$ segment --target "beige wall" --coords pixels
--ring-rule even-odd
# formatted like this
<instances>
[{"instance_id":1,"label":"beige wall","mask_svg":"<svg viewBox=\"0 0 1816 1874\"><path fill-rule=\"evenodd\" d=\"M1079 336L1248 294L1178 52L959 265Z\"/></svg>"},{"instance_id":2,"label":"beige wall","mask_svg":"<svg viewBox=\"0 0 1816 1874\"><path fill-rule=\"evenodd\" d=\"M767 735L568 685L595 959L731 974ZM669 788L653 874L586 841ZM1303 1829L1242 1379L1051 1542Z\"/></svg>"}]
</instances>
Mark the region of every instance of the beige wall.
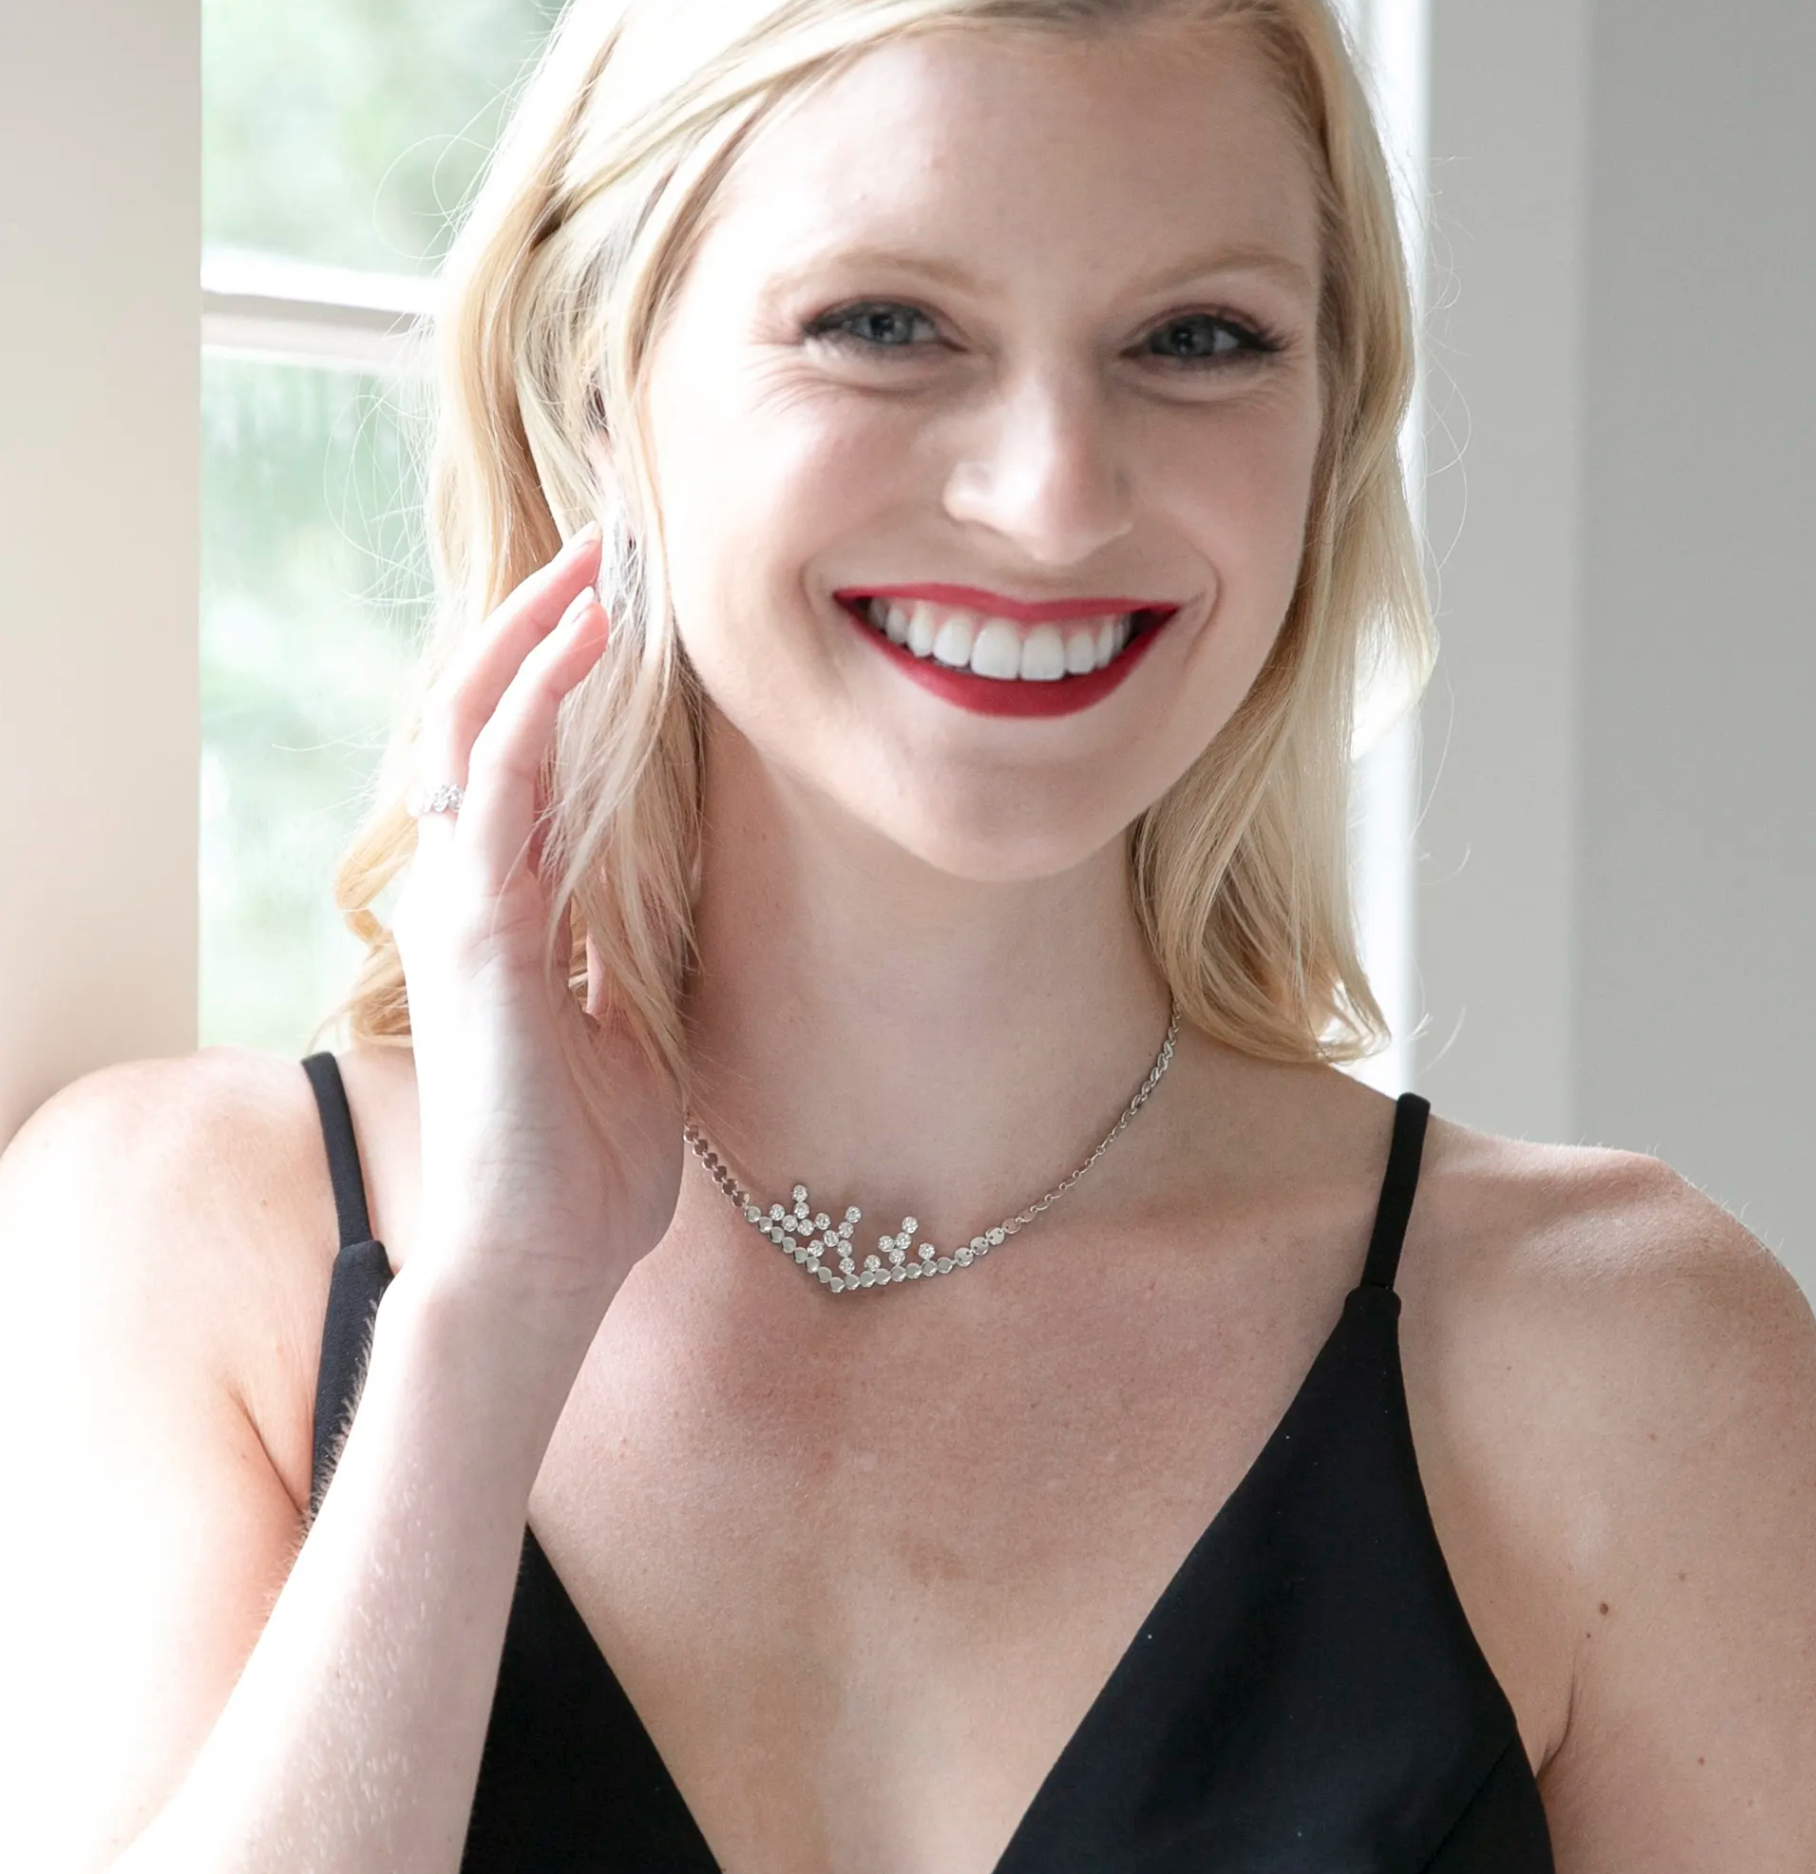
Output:
<instances>
[{"instance_id":1,"label":"beige wall","mask_svg":"<svg viewBox=\"0 0 1816 1874\"><path fill-rule=\"evenodd\" d=\"M0 1141L49 1091L88 1068L113 1059L185 1051L195 1046L198 492L199 9L192 0L102 0L101 5L0 7L0 372L6 421L0 428Z\"/></svg>"}]
</instances>

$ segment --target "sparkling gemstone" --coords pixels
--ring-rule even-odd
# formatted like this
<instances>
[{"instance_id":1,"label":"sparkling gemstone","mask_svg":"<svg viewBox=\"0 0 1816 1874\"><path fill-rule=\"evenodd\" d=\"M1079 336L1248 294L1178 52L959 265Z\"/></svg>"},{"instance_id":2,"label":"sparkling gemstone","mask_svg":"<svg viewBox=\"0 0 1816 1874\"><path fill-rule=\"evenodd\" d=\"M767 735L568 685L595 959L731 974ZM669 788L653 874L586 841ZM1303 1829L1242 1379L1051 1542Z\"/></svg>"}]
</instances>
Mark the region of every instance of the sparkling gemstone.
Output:
<instances>
[{"instance_id":1,"label":"sparkling gemstone","mask_svg":"<svg viewBox=\"0 0 1816 1874\"><path fill-rule=\"evenodd\" d=\"M889 1253L889 1259L892 1265L901 1266L905 1259L905 1252L899 1246L891 1249Z\"/></svg>"},{"instance_id":2,"label":"sparkling gemstone","mask_svg":"<svg viewBox=\"0 0 1816 1874\"><path fill-rule=\"evenodd\" d=\"M816 1229L823 1231L831 1227L831 1220L826 1213L822 1212L815 1215L813 1222Z\"/></svg>"},{"instance_id":3,"label":"sparkling gemstone","mask_svg":"<svg viewBox=\"0 0 1816 1874\"><path fill-rule=\"evenodd\" d=\"M1006 1233L1001 1227L995 1227L986 1232L987 1241L992 1246L1001 1245L1006 1239Z\"/></svg>"},{"instance_id":4,"label":"sparkling gemstone","mask_svg":"<svg viewBox=\"0 0 1816 1874\"><path fill-rule=\"evenodd\" d=\"M879 1258L875 1255L866 1256L864 1267L868 1270L876 1270L881 1266Z\"/></svg>"},{"instance_id":5,"label":"sparkling gemstone","mask_svg":"<svg viewBox=\"0 0 1816 1874\"><path fill-rule=\"evenodd\" d=\"M961 1267L969 1267L973 1260L972 1251L967 1247L961 1247L955 1251L952 1260Z\"/></svg>"},{"instance_id":6,"label":"sparkling gemstone","mask_svg":"<svg viewBox=\"0 0 1816 1874\"><path fill-rule=\"evenodd\" d=\"M912 1246L912 1233L904 1231L894 1238L894 1245L905 1250Z\"/></svg>"},{"instance_id":7,"label":"sparkling gemstone","mask_svg":"<svg viewBox=\"0 0 1816 1874\"><path fill-rule=\"evenodd\" d=\"M797 1202L794 1207L794 1218L806 1223L809 1217L809 1209L807 1203L803 1200Z\"/></svg>"},{"instance_id":8,"label":"sparkling gemstone","mask_svg":"<svg viewBox=\"0 0 1816 1874\"><path fill-rule=\"evenodd\" d=\"M845 1214L844 1221L853 1225L861 1220L861 1210L854 1206L848 1208Z\"/></svg>"},{"instance_id":9,"label":"sparkling gemstone","mask_svg":"<svg viewBox=\"0 0 1816 1874\"><path fill-rule=\"evenodd\" d=\"M842 1271L849 1274L854 1270L855 1266L853 1259L848 1256L841 1256L839 1260L839 1266Z\"/></svg>"},{"instance_id":10,"label":"sparkling gemstone","mask_svg":"<svg viewBox=\"0 0 1816 1874\"><path fill-rule=\"evenodd\" d=\"M796 1184L792 1190L792 1197L798 1203L805 1201L808 1195L807 1187L803 1184Z\"/></svg>"},{"instance_id":11,"label":"sparkling gemstone","mask_svg":"<svg viewBox=\"0 0 1816 1874\"><path fill-rule=\"evenodd\" d=\"M768 1214L772 1221L780 1221L785 1214L783 1206L778 1203L771 1205Z\"/></svg>"},{"instance_id":12,"label":"sparkling gemstone","mask_svg":"<svg viewBox=\"0 0 1816 1874\"><path fill-rule=\"evenodd\" d=\"M952 1260L947 1257L939 1257L936 1265L940 1274L949 1273L953 1265Z\"/></svg>"},{"instance_id":13,"label":"sparkling gemstone","mask_svg":"<svg viewBox=\"0 0 1816 1874\"><path fill-rule=\"evenodd\" d=\"M902 1230L911 1236L918 1230L918 1220L910 1216L903 1219Z\"/></svg>"},{"instance_id":14,"label":"sparkling gemstone","mask_svg":"<svg viewBox=\"0 0 1816 1874\"><path fill-rule=\"evenodd\" d=\"M936 1253L932 1245L924 1244L919 1247L918 1255L923 1263L930 1263L934 1258Z\"/></svg>"},{"instance_id":15,"label":"sparkling gemstone","mask_svg":"<svg viewBox=\"0 0 1816 1874\"><path fill-rule=\"evenodd\" d=\"M855 1223L849 1218L838 1226L836 1236L841 1240L849 1240L853 1233Z\"/></svg>"},{"instance_id":16,"label":"sparkling gemstone","mask_svg":"<svg viewBox=\"0 0 1816 1874\"><path fill-rule=\"evenodd\" d=\"M746 1220L754 1223L759 1221L763 1214L759 1207L753 1204L745 1206L744 1213Z\"/></svg>"},{"instance_id":17,"label":"sparkling gemstone","mask_svg":"<svg viewBox=\"0 0 1816 1874\"><path fill-rule=\"evenodd\" d=\"M878 1239L878 1250L885 1251L894 1246L895 1239L892 1235L884 1234Z\"/></svg>"},{"instance_id":18,"label":"sparkling gemstone","mask_svg":"<svg viewBox=\"0 0 1816 1874\"><path fill-rule=\"evenodd\" d=\"M836 1232L827 1229L819 1239L822 1247L830 1251L836 1251L841 1248L845 1239Z\"/></svg>"}]
</instances>

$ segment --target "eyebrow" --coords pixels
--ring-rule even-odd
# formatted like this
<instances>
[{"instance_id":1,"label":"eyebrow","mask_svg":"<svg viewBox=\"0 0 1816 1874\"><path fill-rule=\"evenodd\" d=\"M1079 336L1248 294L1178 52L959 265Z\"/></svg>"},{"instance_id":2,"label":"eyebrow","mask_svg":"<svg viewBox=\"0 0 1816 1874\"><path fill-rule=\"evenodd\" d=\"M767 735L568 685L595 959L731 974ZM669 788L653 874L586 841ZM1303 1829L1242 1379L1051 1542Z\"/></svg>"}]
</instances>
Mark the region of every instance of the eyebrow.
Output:
<instances>
[{"instance_id":1,"label":"eyebrow","mask_svg":"<svg viewBox=\"0 0 1816 1874\"><path fill-rule=\"evenodd\" d=\"M1259 274L1307 299L1317 298L1317 285L1303 266L1270 248L1237 246L1212 249L1136 282L1134 292L1144 295L1212 274L1235 272ZM822 250L772 279L772 290L785 291L834 266L894 268L915 272L964 290L976 290L982 283L963 266L932 254L878 245L860 245Z\"/></svg>"}]
</instances>

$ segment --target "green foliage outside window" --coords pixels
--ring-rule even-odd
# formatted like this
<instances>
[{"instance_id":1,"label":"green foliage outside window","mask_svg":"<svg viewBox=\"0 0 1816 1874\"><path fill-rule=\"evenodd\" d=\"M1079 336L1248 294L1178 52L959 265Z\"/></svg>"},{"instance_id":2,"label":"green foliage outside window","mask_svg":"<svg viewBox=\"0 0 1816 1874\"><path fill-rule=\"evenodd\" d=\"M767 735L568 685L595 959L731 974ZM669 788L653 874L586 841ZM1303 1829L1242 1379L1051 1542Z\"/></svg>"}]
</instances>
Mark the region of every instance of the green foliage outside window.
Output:
<instances>
[{"instance_id":1,"label":"green foliage outside window","mask_svg":"<svg viewBox=\"0 0 1816 1874\"><path fill-rule=\"evenodd\" d=\"M430 271L446 250L449 216L466 198L500 126L503 102L539 48L559 8L533 0L314 0L285 6L274 0L203 0L204 232L209 247L259 250L323 264L389 273Z\"/></svg>"},{"instance_id":2,"label":"green foliage outside window","mask_svg":"<svg viewBox=\"0 0 1816 1874\"><path fill-rule=\"evenodd\" d=\"M356 819L426 615L416 413L405 409L406 390L356 371L210 355L203 371L203 705L201 1039L297 1053L346 982L358 950L331 907L332 862ZM430 273L445 252L452 214L468 196L500 123L503 104L538 48L557 9L531 0L314 0L302 7L261 0L204 0L204 216L207 245L380 273Z\"/></svg>"}]
</instances>

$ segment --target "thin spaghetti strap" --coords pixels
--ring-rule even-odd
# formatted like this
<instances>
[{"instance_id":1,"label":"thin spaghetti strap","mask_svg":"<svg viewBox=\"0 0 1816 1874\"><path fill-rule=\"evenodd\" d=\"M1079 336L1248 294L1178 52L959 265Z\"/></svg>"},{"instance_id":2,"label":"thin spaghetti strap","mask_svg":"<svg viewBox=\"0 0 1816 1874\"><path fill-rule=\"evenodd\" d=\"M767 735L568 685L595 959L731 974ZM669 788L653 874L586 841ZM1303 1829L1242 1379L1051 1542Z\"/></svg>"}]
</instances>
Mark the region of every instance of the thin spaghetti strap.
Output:
<instances>
[{"instance_id":1,"label":"thin spaghetti strap","mask_svg":"<svg viewBox=\"0 0 1816 1874\"><path fill-rule=\"evenodd\" d=\"M372 1240L366 1195L350 1110L335 1054L320 1052L301 1061L311 1083L319 1110L339 1223L340 1244L342 1248Z\"/></svg>"},{"instance_id":2,"label":"thin spaghetti strap","mask_svg":"<svg viewBox=\"0 0 1816 1874\"><path fill-rule=\"evenodd\" d=\"M302 1061L317 1101L335 1199L341 1241L331 1277L318 1372L313 1420L313 1457L310 1517L318 1512L361 1392L379 1304L392 1278L387 1251L371 1235L369 1213L356 1140L342 1078L334 1054L323 1051Z\"/></svg>"},{"instance_id":3,"label":"thin spaghetti strap","mask_svg":"<svg viewBox=\"0 0 1816 1874\"><path fill-rule=\"evenodd\" d=\"M1415 1093L1403 1093L1396 1104L1394 1127L1369 1250L1361 1285L1392 1290L1418 1181L1424 1136L1430 1111L1429 1102Z\"/></svg>"}]
</instances>

